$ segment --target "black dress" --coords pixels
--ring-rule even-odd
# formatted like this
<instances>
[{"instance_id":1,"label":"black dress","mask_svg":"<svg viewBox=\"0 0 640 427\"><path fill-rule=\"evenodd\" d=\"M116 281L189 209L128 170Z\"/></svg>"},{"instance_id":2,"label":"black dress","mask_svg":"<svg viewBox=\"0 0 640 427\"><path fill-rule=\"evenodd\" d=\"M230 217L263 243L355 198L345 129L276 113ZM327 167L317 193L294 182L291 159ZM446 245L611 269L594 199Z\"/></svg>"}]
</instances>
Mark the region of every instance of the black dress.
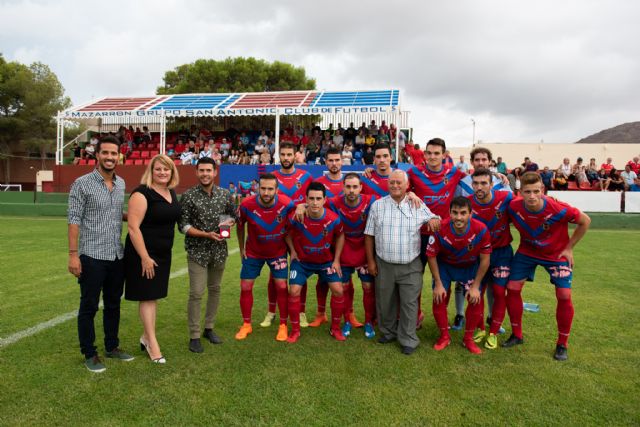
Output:
<instances>
[{"instance_id":1,"label":"black dress","mask_svg":"<svg viewBox=\"0 0 640 427\"><path fill-rule=\"evenodd\" d=\"M126 282L125 291L125 300L141 301L161 299L167 296L175 225L180 215L180 206L175 192L170 189L171 203L153 189L142 185L132 191L141 193L147 199L147 209L140 228L148 254L156 263L154 279L148 279L142 275L141 260L131 241L130 236L127 235L124 252L125 278Z\"/></svg>"}]
</instances>

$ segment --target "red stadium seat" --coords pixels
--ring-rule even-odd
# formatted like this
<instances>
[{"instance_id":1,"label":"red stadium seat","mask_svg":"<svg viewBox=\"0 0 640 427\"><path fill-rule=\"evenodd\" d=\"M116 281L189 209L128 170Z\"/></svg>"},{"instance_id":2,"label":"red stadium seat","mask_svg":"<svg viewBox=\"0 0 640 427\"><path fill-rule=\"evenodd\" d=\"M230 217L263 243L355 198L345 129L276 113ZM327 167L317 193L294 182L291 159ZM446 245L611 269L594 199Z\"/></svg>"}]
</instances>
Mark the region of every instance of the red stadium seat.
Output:
<instances>
[{"instance_id":1,"label":"red stadium seat","mask_svg":"<svg viewBox=\"0 0 640 427\"><path fill-rule=\"evenodd\" d=\"M574 191L579 190L579 189L575 181L568 181L568 190L570 191Z\"/></svg>"},{"instance_id":2,"label":"red stadium seat","mask_svg":"<svg viewBox=\"0 0 640 427\"><path fill-rule=\"evenodd\" d=\"M80 159L78 163L78 165L86 165L88 164L86 159Z\"/></svg>"},{"instance_id":3,"label":"red stadium seat","mask_svg":"<svg viewBox=\"0 0 640 427\"><path fill-rule=\"evenodd\" d=\"M153 157L159 154L159 151L155 150L151 151L150 152L150 157Z\"/></svg>"},{"instance_id":4,"label":"red stadium seat","mask_svg":"<svg viewBox=\"0 0 640 427\"><path fill-rule=\"evenodd\" d=\"M589 182L584 182L579 185L580 190L587 190L587 191L591 190L591 186Z\"/></svg>"},{"instance_id":5,"label":"red stadium seat","mask_svg":"<svg viewBox=\"0 0 640 427\"><path fill-rule=\"evenodd\" d=\"M180 159L175 159L173 160L175 165L180 165L182 164Z\"/></svg>"},{"instance_id":6,"label":"red stadium seat","mask_svg":"<svg viewBox=\"0 0 640 427\"><path fill-rule=\"evenodd\" d=\"M150 143L147 145L147 149L151 150L156 148L156 145L154 143Z\"/></svg>"},{"instance_id":7,"label":"red stadium seat","mask_svg":"<svg viewBox=\"0 0 640 427\"><path fill-rule=\"evenodd\" d=\"M148 159L150 156L150 152L148 151L142 151L140 155L141 158L144 159Z\"/></svg>"},{"instance_id":8,"label":"red stadium seat","mask_svg":"<svg viewBox=\"0 0 640 427\"><path fill-rule=\"evenodd\" d=\"M138 144L137 149L142 151L147 149L147 144L143 142L143 143Z\"/></svg>"},{"instance_id":9,"label":"red stadium seat","mask_svg":"<svg viewBox=\"0 0 640 427\"><path fill-rule=\"evenodd\" d=\"M147 165L151 163L151 159L144 159L144 165Z\"/></svg>"},{"instance_id":10,"label":"red stadium seat","mask_svg":"<svg viewBox=\"0 0 640 427\"><path fill-rule=\"evenodd\" d=\"M134 159L134 164L137 165L142 165L144 164L144 160L140 159L136 159L135 161Z\"/></svg>"},{"instance_id":11,"label":"red stadium seat","mask_svg":"<svg viewBox=\"0 0 640 427\"><path fill-rule=\"evenodd\" d=\"M125 161L125 165L134 165L134 160L132 159L126 159Z\"/></svg>"},{"instance_id":12,"label":"red stadium seat","mask_svg":"<svg viewBox=\"0 0 640 427\"><path fill-rule=\"evenodd\" d=\"M141 152L136 150L137 151L133 151L129 157L131 159L139 159L141 155Z\"/></svg>"}]
</instances>

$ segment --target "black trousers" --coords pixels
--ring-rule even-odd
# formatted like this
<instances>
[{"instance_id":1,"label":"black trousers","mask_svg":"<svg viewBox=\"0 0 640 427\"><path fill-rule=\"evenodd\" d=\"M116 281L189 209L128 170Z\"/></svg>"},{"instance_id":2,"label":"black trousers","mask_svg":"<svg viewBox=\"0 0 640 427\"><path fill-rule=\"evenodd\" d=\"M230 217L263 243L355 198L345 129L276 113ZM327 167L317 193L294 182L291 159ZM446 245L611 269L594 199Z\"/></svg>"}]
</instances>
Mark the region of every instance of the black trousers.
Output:
<instances>
[{"instance_id":1,"label":"black trousers","mask_svg":"<svg viewBox=\"0 0 640 427\"><path fill-rule=\"evenodd\" d=\"M106 351L111 351L120 345L118 337L120 316L120 303L123 292L124 282L123 260L104 261L81 255L80 257L82 272L78 280L81 292L80 303L78 314L78 333L81 352L86 358L90 358L97 354L97 349L95 345L95 337L94 318L99 306L100 295L102 291L104 304L103 313L104 344Z\"/></svg>"}]
</instances>

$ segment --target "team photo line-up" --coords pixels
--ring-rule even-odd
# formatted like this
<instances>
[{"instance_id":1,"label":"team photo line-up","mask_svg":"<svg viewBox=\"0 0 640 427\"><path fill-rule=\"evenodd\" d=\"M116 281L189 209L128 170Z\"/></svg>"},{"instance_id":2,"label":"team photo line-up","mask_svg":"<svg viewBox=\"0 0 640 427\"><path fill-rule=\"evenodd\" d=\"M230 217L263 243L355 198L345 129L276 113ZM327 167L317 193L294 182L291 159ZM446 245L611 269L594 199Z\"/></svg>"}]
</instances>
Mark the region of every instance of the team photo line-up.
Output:
<instances>
[{"instance_id":1,"label":"team photo line-up","mask_svg":"<svg viewBox=\"0 0 640 427\"><path fill-rule=\"evenodd\" d=\"M240 276L240 306L243 322L234 339L245 340L252 332L253 284L266 263L269 269L267 314L259 326L269 327L279 312L278 341L296 343L301 337L301 328L329 325L329 333L336 341L345 341L355 328L363 328L365 337L383 344L398 342L402 354L411 355L420 343L417 332L425 318L420 305L424 272L428 266L432 279L432 313L440 334L432 349L442 352L451 342L450 329L463 331L463 345L473 354L483 353L479 345L496 350L506 312L510 315L511 333L501 346L507 348L523 344L523 302L521 294L525 281L533 279L537 265L545 268L555 289L557 301L556 315L558 334L553 358L567 360L567 345L574 313L571 297L573 249L589 228L590 218L572 206L546 196L540 174L530 171L521 176L520 196L514 197L505 176L488 170L493 154L482 146L471 151L473 171L471 175L444 163L445 141L437 137L427 142L425 166L392 170L391 148L384 143L375 147L374 167L361 174L343 173L340 150L329 150L326 155L327 174L315 180L308 172L294 167L295 146L286 142L279 147L280 170L260 175L257 194L247 197L237 207L229 191L216 185L217 165L211 158L200 158L195 169L199 183L177 198L178 171L173 161L161 153L152 159L124 211L125 181L115 173L119 152L119 139L105 135L96 145L97 168L73 182L69 197L69 271L78 279L81 295L78 316L78 336L86 367L94 373L106 370L95 345L94 319L102 292L105 357L128 362L134 358L119 346L120 297L138 302L143 332L139 344L154 363L166 364L156 334L157 301L167 296L175 225L185 236L189 281L187 320L190 337L188 350L203 353L201 337L216 345L223 342L214 330L231 229L236 226L242 264ZM353 313L354 273L359 277L363 288L364 323L359 322ZM307 282L316 274L317 312L311 322L306 316ZM447 311L450 294L454 294L456 315L450 326ZM520 233L520 244L514 256L510 224ZM201 331L201 305L206 288L207 294L204 327ZM123 220L129 231L123 247L121 238ZM329 291L330 317L325 313ZM568 223L577 224L570 236ZM485 293L488 309L485 327Z\"/></svg>"}]
</instances>

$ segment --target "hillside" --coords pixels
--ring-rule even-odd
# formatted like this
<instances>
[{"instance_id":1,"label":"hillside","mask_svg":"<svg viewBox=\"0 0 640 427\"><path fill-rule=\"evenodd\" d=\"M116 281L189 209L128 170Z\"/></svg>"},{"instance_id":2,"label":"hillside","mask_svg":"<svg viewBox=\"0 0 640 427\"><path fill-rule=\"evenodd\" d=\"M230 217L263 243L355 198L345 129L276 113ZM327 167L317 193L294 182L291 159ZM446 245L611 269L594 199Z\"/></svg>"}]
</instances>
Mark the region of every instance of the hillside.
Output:
<instances>
[{"instance_id":1,"label":"hillside","mask_svg":"<svg viewBox=\"0 0 640 427\"><path fill-rule=\"evenodd\" d=\"M640 121L638 122L627 123L603 130L580 140L576 143L600 144L609 143L607 144L620 143L640 143Z\"/></svg>"}]
</instances>

